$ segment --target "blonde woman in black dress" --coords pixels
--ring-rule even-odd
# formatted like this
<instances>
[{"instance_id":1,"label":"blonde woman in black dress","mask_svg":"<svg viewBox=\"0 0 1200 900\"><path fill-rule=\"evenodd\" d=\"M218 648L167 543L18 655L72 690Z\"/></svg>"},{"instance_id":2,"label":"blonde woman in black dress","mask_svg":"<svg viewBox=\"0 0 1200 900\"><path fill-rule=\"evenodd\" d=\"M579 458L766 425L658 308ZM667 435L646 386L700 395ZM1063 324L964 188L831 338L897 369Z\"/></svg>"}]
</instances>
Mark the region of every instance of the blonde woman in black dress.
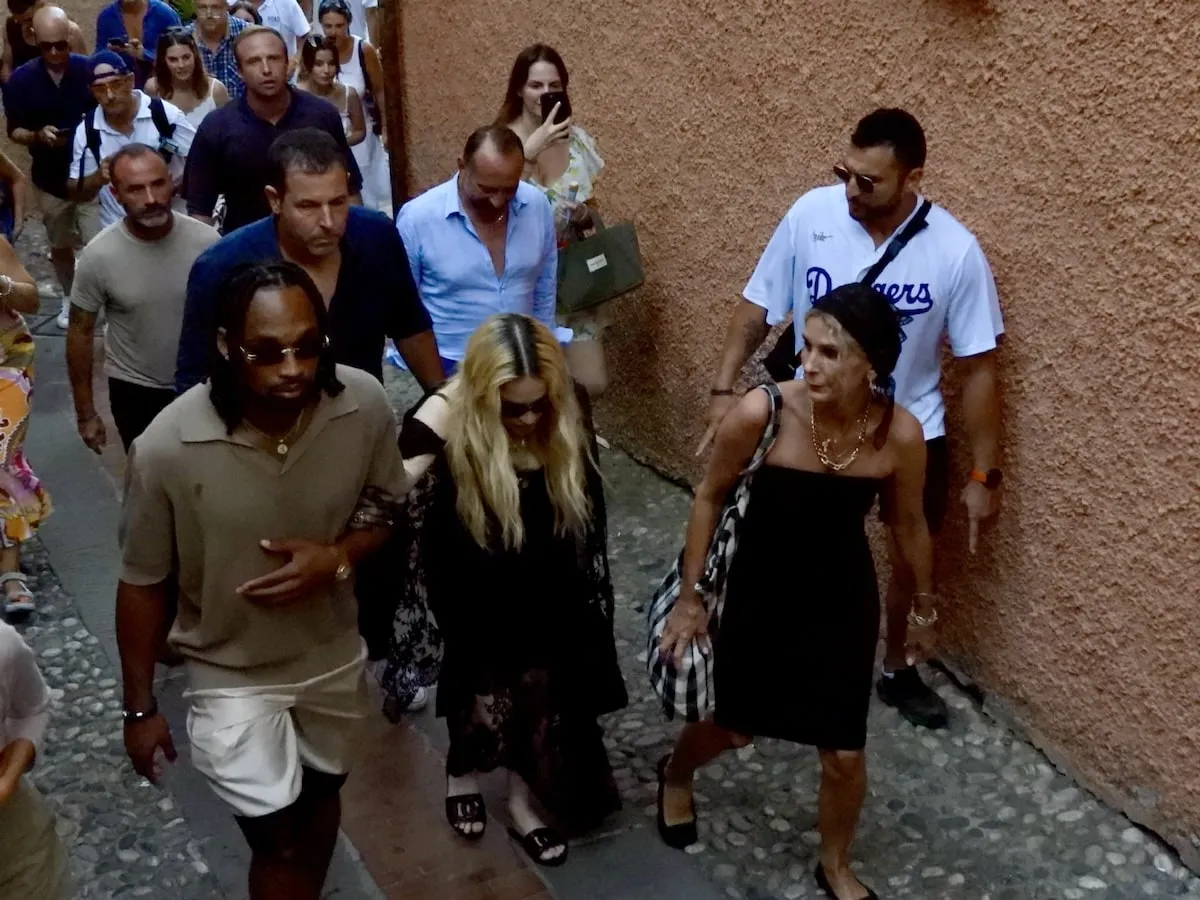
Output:
<instances>
[{"instance_id":1,"label":"blonde woman in black dress","mask_svg":"<svg viewBox=\"0 0 1200 900\"><path fill-rule=\"evenodd\" d=\"M467 840L481 837L488 820L478 776L499 767L508 771L511 831L533 861L546 866L561 865L567 859L567 838L541 818L540 805L570 834L589 830L620 805L597 717L627 704L613 637L613 592L608 570L604 498L592 439L559 343L545 326L522 314L490 317L472 336L456 376L407 415L399 438L407 472L417 482L407 512L420 523L401 523L400 531L416 540L406 556L408 568L383 688L388 695L407 699L411 673L425 671L433 637L412 626L423 603L432 609L444 646L435 709L448 730L446 815L450 825Z\"/></svg>"},{"instance_id":2,"label":"blonde woman in black dress","mask_svg":"<svg viewBox=\"0 0 1200 900\"><path fill-rule=\"evenodd\" d=\"M780 385L783 407L777 439L755 477L728 579L724 613L713 644L715 708L712 719L685 726L671 754L660 762L659 829L665 842L679 849L696 840L696 817L692 789L694 771L725 750L749 744L756 735L816 746L823 767L817 808L821 845L815 878L824 892L836 900L876 898L851 872L849 852L866 789L864 749L880 612L876 577L863 523L878 494L898 546L915 574L918 587L910 615L910 654L920 656L930 648L936 615L932 591L930 542L922 507L926 449L921 428L914 416L891 402L890 376L900 353L901 327L888 299L868 286L850 283L818 299L804 324L803 379ZM767 392L756 390L744 396L720 425L712 458L692 508L683 560L683 585L697 584L725 498L754 453L772 412ZM684 589L664 631L660 652L679 655L693 638L706 638L707 616L698 593Z\"/></svg>"}]
</instances>

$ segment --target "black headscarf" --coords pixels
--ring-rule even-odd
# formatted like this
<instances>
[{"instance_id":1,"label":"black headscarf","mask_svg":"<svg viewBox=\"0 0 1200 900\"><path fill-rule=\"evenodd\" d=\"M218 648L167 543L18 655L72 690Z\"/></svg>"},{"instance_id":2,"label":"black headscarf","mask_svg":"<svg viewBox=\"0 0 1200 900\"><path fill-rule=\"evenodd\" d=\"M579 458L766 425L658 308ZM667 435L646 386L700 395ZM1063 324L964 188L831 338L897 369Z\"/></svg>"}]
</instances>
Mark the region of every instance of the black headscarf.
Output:
<instances>
[{"instance_id":1,"label":"black headscarf","mask_svg":"<svg viewBox=\"0 0 1200 900\"><path fill-rule=\"evenodd\" d=\"M814 302L812 309L833 317L858 344L875 372L874 391L886 399L886 408L883 420L876 436L876 444L880 446L886 437L894 403L894 381L892 375L901 352L902 334L899 315L886 297L872 287L858 282L853 282L834 289Z\"/></svg>"}]
</instances>

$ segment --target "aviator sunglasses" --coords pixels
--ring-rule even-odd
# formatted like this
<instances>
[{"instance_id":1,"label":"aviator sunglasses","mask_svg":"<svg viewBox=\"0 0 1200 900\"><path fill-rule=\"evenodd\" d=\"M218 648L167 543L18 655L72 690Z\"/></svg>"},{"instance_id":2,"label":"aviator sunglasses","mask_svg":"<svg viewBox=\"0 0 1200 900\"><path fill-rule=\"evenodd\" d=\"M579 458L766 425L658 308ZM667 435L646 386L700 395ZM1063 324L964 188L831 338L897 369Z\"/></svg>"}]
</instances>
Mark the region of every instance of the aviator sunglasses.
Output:
<instances>
[{"instance_id":1,"label":"aviator sunglasses","mask_svg":"<svg viewBox=\"0 0 1200 900\"><path fill-rule=\"evenodd\" d=\"M842 164L835 164L833 167L833 173L842 183L848 184L852 178L861 192L865 194L872 193L876 186L877 181L869 176L853 172Z\"/></svg>"}]
</instances>

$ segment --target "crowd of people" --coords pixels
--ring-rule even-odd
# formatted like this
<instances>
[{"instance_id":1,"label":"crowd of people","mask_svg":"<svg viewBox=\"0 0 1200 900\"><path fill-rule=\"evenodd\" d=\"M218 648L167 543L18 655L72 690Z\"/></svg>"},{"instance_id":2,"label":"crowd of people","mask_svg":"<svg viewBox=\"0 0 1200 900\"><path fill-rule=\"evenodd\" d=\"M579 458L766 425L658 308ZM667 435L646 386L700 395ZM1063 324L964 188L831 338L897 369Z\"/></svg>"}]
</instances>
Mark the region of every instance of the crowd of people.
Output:
<instances>
[{"instance_id":1,"label":"crowd of people","mask_svg":"<svg viewBox=\"0 0 1200 900\"><path fill-rule=\"evenodd\" d=\"M96 53L76 53L77 26L45 0L12 0L4 93L9 135L31 150L32 175L66 304L68 368L80 439L97 453L109 442L94 386L94 334L103 318L108 402L127 460L117 607L126 747L135 770L154 781L176 752L153 691L156 664L178 660L187 665L191 760L234 814L251 851L251 898L319 898L340 824L340 793L367 708L366 675L378 678L392 719L425 706L432 688L448 730L445 818L464 840L478 840L489 822L479 777L505 769L509 831L536 864L564 865L572 836L593 829L620 805L598 719L629 701L614 641L605 498L590 404L608 383L602 343L608 308L561 318L556 307L559 250L597 215L599 144L567 111L568 69L553 48L535 44L517 57L495 121L472 132L448 177L390 215L380 54L358 30L370 9L336 0L293 14L293 0L195 0L192 26L160 0L118 0L100 12ZM938 620L933 542L947 509L951 483L940 383L942 340L960 361L972 470L961 492L975 545L979 525L996 513L1002 477L995 353L1004 328L991 272L975 238L945 210L919 196L926 151L922 126L904 110L880 109L861 119L833 173L840 182L804 193L778 226L745 289L716 364L703 449L713 448L692 508L669 615L653 647L659 666L712 655L716 698L688 722L659 766L658 829L666 844L681 849L698 839L693 773L718 754L764 735L817 747L821 766L817 883L834 900L875 897L850 869L850 849L865 791L866 716L872 690L917 725L945 727L947 707L917 674ZM51 507L22 450L33 377L33 341L20 314L37 310L38 286L0 239L0 585L9 614L35 615L37 602L20 571L19 550ZM0 836L42 837L38 866L21 870L31 896L67 896L60 849L27 779L48 701L19 634L0 628ZM425 392L397 427L381 380L388 341ZM770 329L792 317L776 353L784 374L739 398L737 378ZM891 580L882 604L864 522L877 499L889 534ZM727 549L728 576L714 608L713 560ZM882 605L888 646L875 678ZM794 580L778 576L782 559L793 560Z\"/></svg>"}]
</instances>

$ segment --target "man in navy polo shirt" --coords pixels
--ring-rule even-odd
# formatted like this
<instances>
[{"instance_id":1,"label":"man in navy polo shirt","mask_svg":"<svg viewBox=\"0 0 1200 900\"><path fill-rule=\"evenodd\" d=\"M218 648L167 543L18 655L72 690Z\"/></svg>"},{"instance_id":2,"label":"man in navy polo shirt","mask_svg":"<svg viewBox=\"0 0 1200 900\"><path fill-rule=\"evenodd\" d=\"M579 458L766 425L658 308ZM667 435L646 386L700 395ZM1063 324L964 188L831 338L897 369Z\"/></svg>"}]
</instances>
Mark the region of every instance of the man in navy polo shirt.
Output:
<instances>
[{"instance_id":1,"label":"man in navy polo shirt","mask_svg":"<svg viewBox=\"0 0 1200 900\"><path fill-rule=\"evenodd\" d=\"M62 8L45 6L34 15L33 27L41 56L16 68L3 90L8 134L14 142L27 146L32 162L32 181L40 194L40 207L51 250L51 259L65 299L70 296L75 270L75 253L99 231L99 212L96 200L76 202L68 199L67 184L75 127L97 105L89 86L87 57L69 52L70 21Z\"/></svg>"},{"instance_id":2,"label":"man in navy polo shirt","mask_svg":"<svg viewBox=\"0 0 1200 900\"><path fill-rule=\"evenodd\" d=\"M277 32L259 25L244 29L234 40L233 50L245 87L245 95L209 114L201 124L190 152L184 192L190 214L211 225L218 196L224 195L226 205L222 231L226 234L272 214L264 191L268 176L267 152L278 135L300 128L317 128L331 135L345 155L353 202L358 204L362 178L347 142L338 110L328 100L295 90L287 84L288 58L285 42Z\"/></svg>"},{"instance_id":3,"label":"man in navy polo shirt","mask_svg":"<svg viewBox=\"0 0 1200 900\"><path fill-rule=\"evenodd\" d=\"M230 270L243 264L284 258L306 269L326 299L333 359L338 363L365 370L382 382L382 360L385 337L391 337L406 364L427 391L444 379L430 319L417 291L402 241L387 215L351 204L345 157L336 141L316 129L300 129L281 136L268 151L267 190L272 215L225 236L196 259L189 278L176 372L176 388L181 393L208 376L212 324L219 286ZM361 632L367 642L370 659L384 656L391 625L385 599L394 590L385 561L376 554L361 563L356 581Z\"/></svg>"}]
</instances>

